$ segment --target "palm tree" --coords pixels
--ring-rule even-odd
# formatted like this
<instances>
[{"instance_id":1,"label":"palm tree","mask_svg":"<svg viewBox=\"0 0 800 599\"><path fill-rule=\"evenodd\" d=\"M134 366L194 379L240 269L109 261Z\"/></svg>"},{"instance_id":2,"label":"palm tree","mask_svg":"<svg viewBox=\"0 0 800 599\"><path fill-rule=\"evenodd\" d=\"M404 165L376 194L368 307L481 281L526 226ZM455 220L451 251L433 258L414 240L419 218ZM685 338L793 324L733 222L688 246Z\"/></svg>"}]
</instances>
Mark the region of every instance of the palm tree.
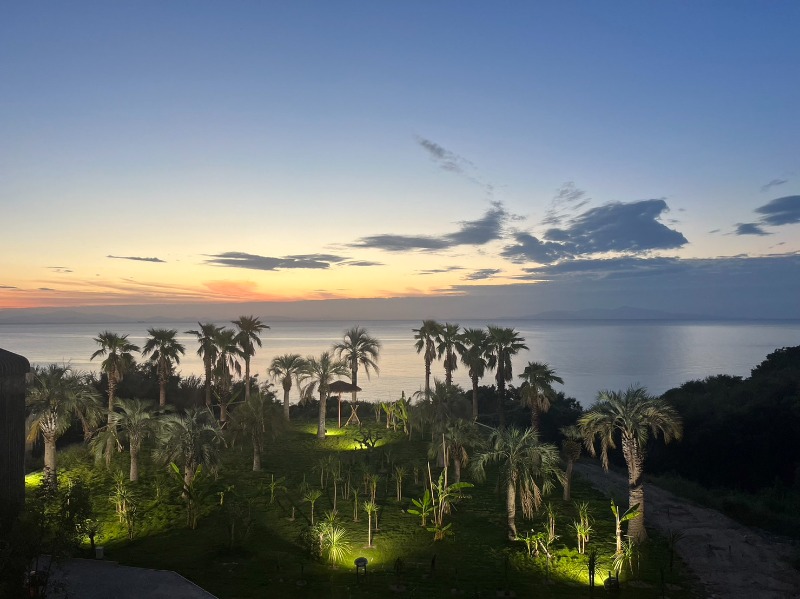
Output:
<instances>
[{"instance_id":1,"label":"palm tree","mask_svg":"<svg viewBox=\"0 0 800 599\"><path fill-rule=\"evenodd\" d=\"M163 408L166 404L166 389L170 376L173 371L173 364L179 364L181 356L185 354L185 346L177 340L177 329L151 328L147 330L150 336L147 340L142 351L143 356L151 354L150 359L156 365L159 379L159 406Z\"/></svg>"},{"instance_id":2,"label":"palm tree","mask_svg":"<svg viewBox=\"0 0 800 599\"><path fill-rule=\"evenodd\" d=\"M325 437L326 405L329 387L334 377L349 375L349 365L345 362L335 359L330 352L324 351L319 358L309 356L306 360L306 365L303 375L303 379L308 381L306 391L312 395L316 387L319 391L320 398L317 437L321 439Z\"/></svg>"},{"instance_id":3,"label":"palm tree","mask_svg":"<svg viewBox=\"0 0 800 599\"><path fill-rule=\"evenodd\" d=\"M564 489L563 497L564 501L570 501L571 497L571 481L574 465L580 458L582 447L582 438L580 429L574 425L562 427L559 429L564 437L562 444L562 453L567 465L565 474Z\"/></svg>"},{"instance_id":4,"label":"palm tree","mask_svg":"<svg viewBox=\"0 0 800 599\"><path fill-rule=\"evenodd\" d=\"M441 440L434 440L429 449L429 457L433 458L438 455L442 457L441 462L444 466L449 467L451 461L453 465L453 483L460 483L462 468L468 464L470 459L470 453L473 449L482 445L482 440L474 423L459 418L448 421L441 434Z\"/></svg>"},{"instance_id":5,"label":"palm tree","mask_svg":"<svg viewBox=\"0 0 800 599\"><path fill-rule=\"evenodd\" d=\"M45 476L48 482L54 483L56 479L56 442L70 426L73 416L81 414L86 421L92 424L98 423L102 418L102 408L100 396L85 382L84 377L71 371L68 367L52 364L45 368L38 368L34 370L33 384L29 390L26 403L28 413L27 430L27 440L33 443L40 434L44 442L44 464Z\"/></svg>"},{"instance_id":6,"label":"palm tree","mask_svg":"<svg viewBox=\"0 0 800 599\"><path fill-rule=\"evenodd\" d=\"M445 370L445 384L449 386L452 384L453 372L457 369L458 365L457 355L463 350L460 333L460 325L450 323L446 323L441 326L437 342L437 350L438 358L444 357L443 363Z\"/></svg>"},{"instance_id":7,"label":"palm tree","mask_svg":"<svg viewBox=\"0 0 800 599\"><path fill-rule=\"evenodd\" d=\"M101 346L91 356L91 360L99 356L104 357L101 368L107 374L108 384L108 410L107 419L109 434L113 429L113 420L115 396L117 386L123 379L124 374L133 369L136 364L131 352L139 352L140 348L127 340L128 335L120 335L107 331L103 331L93 340ZM105 447L107 463L110 463L112 448L112 437L109 436Z\"/></svg>"},{"instance_id":8,"label":"palm tree","mask_svg":"<svg viewBox=\"0 0 800 599\"><path fill-rule=\"evenodd\" d=\"M599 437L603 469L608 470L608 449L616 447L614 437L617 432L621 435L622 451L628 470L629 492L629 507L638 505L639 514L630 521L627 535L637 543L647 538L644 522L644 489L643 484L645 448L650 432L656 437L663 433L665 443L682 437L682 421L676 410L664 401L648 395L645 388L631 386L624 392L601 391L595 404L578 421L585 446L592 456L596 455L594 444L595 437Z\"/></svg>"},{"instance_id":9,"label":"palm tree","mask_svg":"<svg viewBox=\"0 0 800 599\"><path fill-rule=\"evenodd\" d=\"M157 422L152 403L138 399L118 399L115 412L113 417L114 423L124 438L128 441L130 456L130 463L129 480L133 482L138 481L139 467L139 454L143 440L155 433Z\"/></svg>"},{"instance_id":10,"label":"palm tree","mask_svg":"<svg viewBox=\"0 0 800 599\"><path fill-rule=\"evenodd\" d=\"M512 368L512 357L522 350L528 348L524 343L524 339L512 328L506 328L489 325L487 329L490 340L490 355L488 365L490 369L495 369L497 385L497 408L499 419L499 427L505 427L504 407L506 382L512 380L513 375Z\"/></svg>"},{"instance_id":11,"label":"palm tree","mask_svg":"<svg viewBox=\"0 0 800 599\"><path fill-rule=\"evenodd\" d=\"M298 354L284 354L284 355L273 358L268 373L273 380L281 382L284 391L283 404L283 409L285 420L289 421L290 417L289 404L289 396L293 380L299 380L306 367L306 361Z\"/></svg>"},{"instance_id":12,"label":"palm tree","mask_svg":"<svg viewBox=\"0 0 800 599\"><path fill-rule=\"evenodd\" d=\"M546 412L550 409L550 400L556 394L552 387L553 383L563 384L563 379L555 374L555 372L548 364L530 361L519 378L524 380L520 390L523 405L529 406L531 413L531 427L539 431L539 414Z\"/></svg>"},{"instance_id":13,"label":"palm tree","mask_svg":"<svg viewBox=\"0 0 800 599\"><path fill-rule=\"evenodd\" d=\"M237 341L241 350L241 354L245 363L245 401L249 400L250 396L250 360L255 353L255 344L262 348L262 343L259 335L263 330L271 328L262 322L258 317L250 316L241 316L236 320L231 322L238 327L238 331Z\"/></svg>"},{"instance_id":14,"label":"palm tree","mask_svg":"<svg viewBox=\"0 0 800 599\"><path fill-rule=\"evenodd\" d=\"M234 330L226 328L219 328L214 335L213 340L216 350L216 361L213 371L217 388L216 393L217 399L220 406L220 422L224 425L228 418L228 406L234 399L232 392L233 380L233 375L241 376L241 365L238 360L242 355L242 351L238 342L238 335Z\"/></svg>"},{"instance_id":15,"label":"palm tree","mask_svg":"<svg viewBox=\"0 0 800 599\"><path fill-rule=\"evenodd\" d=\"M257 391L248 398L232 412L229 429L232 435L233 443L240 437L250 440L253 450L253 471L261 471L261 460L267 432L276 433L276 416L277 406L271 399L273 395L266 396Z\"/></svg>"},{"instance_id":16,"label":"palm tree","mask_svg":"<svg viewBox=\"0 0 800 599\"><path fill-rule=\"evenodd\" d=\"M377 362L379 358L381 346L381 342L367 334L366 329L356 326L344 332L343 341L332 346L336 357L346 362L350 368L351 382L354 386L358 384L358 367L362 365L369 379L371 369L379 373ZM357 401L357 391L353 390L351 395L354 406Z\"/></svg>"},{"instance_id":17,"label":"palm tree","mask_svg":"<svg viewBox=\"0 0 800 599\"><path fill-rule=\"evenodd\" d=\"M215 337L222 328L212 323L202 323L198 322L199 329L186 331L186 334L191 334L196 336L199 344L197 355L203 359L205 374L205 404L210 410L212 403L212 370L217 358L217 350L214 340Z\"/></svg>"},{"instance_id":18,"label":"palm tree","mask_svg":"<svg viewBox=\"0 0 800 599\"><path fill-rule=\"evenodd\" d=\"M461 342L458 348L461 358L462 364L468 368L468 372L472 385L472 420L478 420L478 395L479 381L483 377L488 366L489 344L489 337L486 329L472 328L465 328L461 336Z\"/></svg>"},{"instance_id":19,"label":"palm tree","mask_svg":"<svg viewBox=\"0 0 800 599\"><path fill-rule=\"evenodd\" d=\"M425 396L426 402L430 400L431 387L430 386L431 365L436 356L436 342L442 328L440 324L433 320L424 320L420 329L413 329L415 341L415 347L418 354L423 352L425 365Z\"/></svg>"},{"instance_id":20,"label":"palm tree","mask_svg":"<svg viewBox=\"0 0 800 599\"><path fill-rule=\"evenodd\" d=\"M191 488L192 482L199 466L214 471L219 463L219 447L223 440L221 431L210 409L190 408L183 414L167 414L161 418L161 425L157 433L157 444L155 456L158 461L165 465L173 462L183 469L184 488Z\"/></svg>"},{"instance_id":21,"label":"palm tree","mask_svg":"<svg viewBox=\"0 0 800 599\"><path fill-rule=\"evenodd\" d=\"M558 465L559 459L555 445L540 443L537 430L529 428L523 431L512 427L495 429L489 436L487 449L479 453L472 462L472 471L477 480L482 481L486 476L485 470L487 465L494 463L499 464L500 484L506 488L507 521L510 539L516 538L517 532L515 521L518 495L524 517L530 518L540 505L543 497L554 487L554 481L563 477Z\"/></svg>"}]
</instances>

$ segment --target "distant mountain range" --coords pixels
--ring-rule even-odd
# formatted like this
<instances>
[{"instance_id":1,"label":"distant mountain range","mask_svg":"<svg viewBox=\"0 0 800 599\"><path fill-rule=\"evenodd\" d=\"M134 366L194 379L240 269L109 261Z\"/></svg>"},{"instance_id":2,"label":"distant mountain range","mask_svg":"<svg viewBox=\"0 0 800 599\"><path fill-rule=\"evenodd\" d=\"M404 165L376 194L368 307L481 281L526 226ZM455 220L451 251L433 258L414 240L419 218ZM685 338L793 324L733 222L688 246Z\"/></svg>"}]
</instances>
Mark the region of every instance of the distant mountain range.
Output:
<instances>
[{"instance_id":1,"label":"distant mountain range","mask_svg":"<svg viewBox=\"0 0 800 599\"><path fill-rule=\"evenodd\" d=\"M520 319L535 320L713 320L717 318L706 315L674 313L665 311L640 308L628 306L623 306L617 308L609 309L595 308L572 311L563 310L555 311L547 311L523 317Z\"/></svg>"}]
</instances>

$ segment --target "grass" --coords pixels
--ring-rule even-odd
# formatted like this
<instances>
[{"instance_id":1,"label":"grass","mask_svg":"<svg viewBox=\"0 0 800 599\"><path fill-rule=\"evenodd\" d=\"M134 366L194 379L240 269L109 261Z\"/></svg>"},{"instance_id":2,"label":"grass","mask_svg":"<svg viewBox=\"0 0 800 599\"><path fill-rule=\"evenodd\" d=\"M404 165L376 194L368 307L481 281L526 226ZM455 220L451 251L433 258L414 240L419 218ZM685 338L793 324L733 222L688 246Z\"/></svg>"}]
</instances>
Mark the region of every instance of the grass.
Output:
<instances>
[{"instance_id":1,"label":"grass","mask_svg":"<svg viewBox=\"0 0 800 599\"><path fill-rule=\"evenodd\" d=\"M454 535L434 544L433 534L420 526L419 517L406 513L412 497L420 498L424 490L410 472L404 481L404 501L396 501L394 480L387 479L387 462L424 467L427 444L381 429L382 439L374 450L359 449L354 428L341 432L331 423L330 434L323 440L315 439L315 426L296 422L284 436L268 444L263 456L263 472L251 472L251 452L237 447L226 451L218 479L202 482L203 514L195 531L187 528L184 507L175 485L160 471L143 463L142 479L134 486L140 505L133 541L127 539L127 530L118 520L109 497L114 477L101 466L95 467L77 449L60 460L62 475L85 478L93 490L92 502L103 523L100 544L104 545L107 558L128 565L175 570L222 599L269 596L282 597L385 597L393 587L398 597L498 596L498 591L513 591L517 596L564 597L589 596L587 556L576 553L576 541L568 526L578 517L573 503L561 502L560 489L548 499L557 507L557 534L551 563L527 555L525 544L507 540L504 497L496 492L493 477L471 489L450 515ZM346 529L349 549L335 566L313 557L309 551L310 505L301 500L303 484L320 488L318 464L331 455L356 469L366 463L380 475L377 496L379 512L373 547L367 547L367 515L360 509L358 522L353 522L353 500L338 499L339 524ZM682 563L670 572L667 541L654 535L644 547L635 584L627 584L628 575L622 577L626 597L661 597L662 571L672 599L696 597ZM607 500L578 479L573 483L573 500L590 502L595 529L588 547L601 553L596 583L601 585L611 567L614 540L613 521ZM280 493L271 505L265 485L272 475L286 478L287 493ZM518 531L544 530L545 517L542 510L531 522L517 515ZM332 485L328 485L314 507L317 519L332 508ZM357 581L354 560L361 556L368 558L367 577ZM115 456L115 467L127 472L126 454ZM362 487L359 503L366 498Z\"/></svg>"}]
</instances>

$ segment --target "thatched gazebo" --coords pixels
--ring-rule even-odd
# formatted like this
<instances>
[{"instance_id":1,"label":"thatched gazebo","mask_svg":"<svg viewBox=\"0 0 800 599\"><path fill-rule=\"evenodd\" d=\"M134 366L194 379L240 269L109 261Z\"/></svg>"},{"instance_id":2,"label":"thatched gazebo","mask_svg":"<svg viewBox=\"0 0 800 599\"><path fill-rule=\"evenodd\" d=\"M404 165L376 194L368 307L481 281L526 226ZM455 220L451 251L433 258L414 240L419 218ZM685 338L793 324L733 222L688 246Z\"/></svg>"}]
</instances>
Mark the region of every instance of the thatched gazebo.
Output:
<instances>
[{"instance_id":1,"label":"thatched gazebo","mask_svg":"<svg viewBox=\"0 0 800 599\"><path fill-rule=\"evenodd\" d=\"M342 393L349 393L363 391L360 387L349 382L339 380L334 382L329 385L329 393L336 393L338 398L338 427L342 428L341 419L341 413ZM357 408L354 404L351 408L352 410L350 417L346 423L345 426L353 419L360 424L360 421L356 412Z\"/></svg>"}]
</instances>

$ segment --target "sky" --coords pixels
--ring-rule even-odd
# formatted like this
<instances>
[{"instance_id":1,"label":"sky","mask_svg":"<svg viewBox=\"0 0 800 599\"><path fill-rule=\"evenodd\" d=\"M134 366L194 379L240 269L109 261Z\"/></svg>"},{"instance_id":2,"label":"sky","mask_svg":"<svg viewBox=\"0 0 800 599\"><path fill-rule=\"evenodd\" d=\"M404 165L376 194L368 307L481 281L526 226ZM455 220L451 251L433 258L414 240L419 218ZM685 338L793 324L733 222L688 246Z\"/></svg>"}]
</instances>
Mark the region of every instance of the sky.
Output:
<instances>
[{"instance_id":1,"label":"sky","mask_svg":"<svg viewBox=\"0 0 800 599\"><path fill-rule=\"evenodd\" d=\"M0 310L134 305L150 312L235 302L286 308L308 317L339 313L377 317L495 317L625 306L725 317L800 318L800 36L800 4L793 1L646 2L370 2L52 2L2 3L0 15Z\"/></svg>"}]
</instances>

